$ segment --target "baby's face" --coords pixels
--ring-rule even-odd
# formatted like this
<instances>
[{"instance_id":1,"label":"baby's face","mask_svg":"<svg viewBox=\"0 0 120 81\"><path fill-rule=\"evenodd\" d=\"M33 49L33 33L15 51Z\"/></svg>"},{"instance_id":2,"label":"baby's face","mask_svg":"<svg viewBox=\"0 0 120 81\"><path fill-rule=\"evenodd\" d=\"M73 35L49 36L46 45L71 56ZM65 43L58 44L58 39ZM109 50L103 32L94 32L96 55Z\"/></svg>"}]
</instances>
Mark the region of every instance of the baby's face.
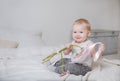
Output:
<instances>
[{"instance_id":1,"label":"baby's face","mask_svg":"<svg viewBox=\"0 0 120 81\"><path fill-rule=\"evenodd\" d=\"M73 26L72 32L72 36L75 42L77 43L81 43L87 40L87 38L89 34L89 32L85 24L77 24Z\"/></svg>"}]
</instances>

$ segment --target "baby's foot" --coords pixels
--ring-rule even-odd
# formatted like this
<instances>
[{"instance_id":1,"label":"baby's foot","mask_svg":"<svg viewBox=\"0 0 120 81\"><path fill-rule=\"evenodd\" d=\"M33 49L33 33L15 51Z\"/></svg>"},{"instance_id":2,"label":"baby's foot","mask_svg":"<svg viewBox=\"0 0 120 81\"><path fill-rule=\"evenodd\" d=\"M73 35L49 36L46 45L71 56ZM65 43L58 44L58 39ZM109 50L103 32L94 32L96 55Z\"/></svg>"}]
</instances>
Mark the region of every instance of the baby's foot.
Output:
<instances>
[{"instance_id":1,"label":"baby's foot","mask_svg":"<svg viewBox=\"0 0 120 81\"><path fill-rule=\"evenodd\" d=\"M60 77L62 77L68 74L70 74L70 72L68 71L66 72L64 72L60 74Z\"/></svg>"}]
</instances>

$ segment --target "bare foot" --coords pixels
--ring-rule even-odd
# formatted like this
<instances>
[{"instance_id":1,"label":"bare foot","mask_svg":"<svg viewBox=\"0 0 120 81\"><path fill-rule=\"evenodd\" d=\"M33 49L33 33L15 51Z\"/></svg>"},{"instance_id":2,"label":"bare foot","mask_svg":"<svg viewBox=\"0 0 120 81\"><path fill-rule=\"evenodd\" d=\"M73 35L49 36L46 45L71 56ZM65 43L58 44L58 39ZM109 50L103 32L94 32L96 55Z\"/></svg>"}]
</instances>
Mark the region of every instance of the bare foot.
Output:
<instances>
[{"instance_id":1,"label":"bare foot","mask_svg":"<svg viewBox=\"0 0 120 81\"><path fill-rule=\"evenodd\" d=\"M67 72L64 72L60 74L60 77L64 76L71 73Z\"/></svg>"}]
</instances>

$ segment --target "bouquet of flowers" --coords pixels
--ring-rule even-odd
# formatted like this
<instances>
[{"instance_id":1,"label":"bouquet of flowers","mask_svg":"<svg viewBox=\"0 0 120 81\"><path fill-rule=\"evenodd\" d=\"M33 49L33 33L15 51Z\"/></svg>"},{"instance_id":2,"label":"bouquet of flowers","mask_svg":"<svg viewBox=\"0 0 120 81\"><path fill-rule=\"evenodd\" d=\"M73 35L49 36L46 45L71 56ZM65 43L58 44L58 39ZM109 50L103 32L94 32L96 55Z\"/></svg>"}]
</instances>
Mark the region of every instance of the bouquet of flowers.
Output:
<instances>
[{"instance_id":1,"label":"bouquet of flowers","mask_svg":"<svg viewBox=\"0 0 120 81\"><path fill-rule=\"evenodd\" d=\"M63 52L63 51L67 49L66 47L64 48L63 48L57 52L55 52L51 54L42 60L42 63L44 63L48 61L56 55Z\"/></svg>"},{"instance_id":2,"label":"bouquet of flowers","mask_svg":"<svg viewBox=\"0 0 120 81\"><path fill-rule=\"evenodd\" d=\"M66 47L65 47L61 49L57 52L55 52L51 54L42 60L42 63L44 63L48 61L56 55L59 54L63 54L61 53L67 49ZM82 49L80 46L76 45L71 45L71 48L75 47L73 46L80 47Z\"/></svg>"}]
</instances>

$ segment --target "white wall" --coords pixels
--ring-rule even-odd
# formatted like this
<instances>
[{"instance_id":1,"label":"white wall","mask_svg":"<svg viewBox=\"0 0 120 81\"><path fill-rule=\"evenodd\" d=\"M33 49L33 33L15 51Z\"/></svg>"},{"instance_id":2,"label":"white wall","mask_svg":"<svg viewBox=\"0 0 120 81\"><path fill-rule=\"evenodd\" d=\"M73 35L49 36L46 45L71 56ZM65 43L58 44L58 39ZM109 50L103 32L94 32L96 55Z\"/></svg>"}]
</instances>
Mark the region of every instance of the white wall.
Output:
<instances>
[{"instance_id":1,"label":"white wall","mask_svg":"<svg viewBox=\"0 0 120 81\"><path fill-rule=\"evenodd\" d=\"M75 20L79 18L87 18L90 22L92 26L92 29L99 29L116 30L120 30L120 0L0 0L0 28L5 27L9 27L21 29L31 29L36 28L43 31L43 38L47 43L49 45L58 45L63 44L69 41L70 41L70 35L71 27L74 21Z\"/></svg>"}]
</instances>

